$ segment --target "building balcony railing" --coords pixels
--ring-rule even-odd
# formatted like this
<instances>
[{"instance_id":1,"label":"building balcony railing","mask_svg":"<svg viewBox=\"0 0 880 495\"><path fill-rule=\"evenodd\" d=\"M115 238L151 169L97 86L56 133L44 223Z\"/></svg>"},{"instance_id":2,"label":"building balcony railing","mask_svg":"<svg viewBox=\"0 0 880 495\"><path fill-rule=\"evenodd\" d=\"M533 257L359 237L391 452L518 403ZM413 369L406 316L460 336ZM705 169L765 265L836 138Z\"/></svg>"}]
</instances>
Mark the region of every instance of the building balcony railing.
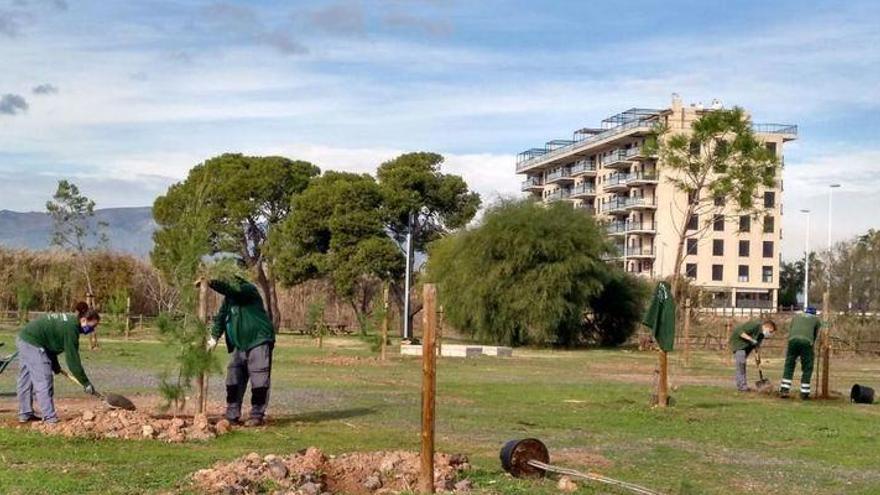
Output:
<instances>
[{"instance_id":1,"label":"building balcony railing","mask_svg":"<svg viewBox=\"0 0 880 495\"><path fill-rule=\"evenodd\" d=\"M656 123L656 116L646 115L645 118L639 118L635 120L629 121L597 133L591 134L584 134L585 138L568 145L559 147L549 151L544 148L533 148L518 154L516 168L517 172L527 169L540 163L568 153L587 148L597 142L603 141L623 133L630 131L640 130L649 131L653 129Z\"/></svg>"},{"instance_id":2,"label":"building balcony railing","mask_svg":"<svg viewBox=\"0 0 880 495\"><path fill-rule=\"evenodd\" d=\"M627 185L632 186L648 184L654 184L659 182L659 175L655 172L649 172L639 171L627 175L626 180Z\"/></svg>"},{"instance_id":3,"label":"building balcony railing","mask_svg":"<svg viewBox=\"0 0 880 495\"><path fill-rule=\"evenodd\" d=\"M656 223L653 221L627 221L625 227L627 233L652 233L656 232Z\"/></svg>"},{"instance_id":4,"label":"building balcony railing","mask_svg":"<svg viewBox=\"0 0 880 495\"><path fill-rule=\"evenodd\" d=\"M798 136L798 126L789 124L760 123L752 124L752 129L754 133L775 134L781 134L794 136Z\"/></svg>"},{"instance_id":5,"label":"building balcony railing","mask_svg":"<svg viewBox=\"0 0 880 495\"><path fill-rule=\"evenodd\" d=\"M603 184L603 189L607 190L620 189L625 189L627 186L627 181L629 177L629 174L619 173L614 173L607 177L607 178Z\"/></svg>"},{"instance_id":6,"label":"building balcony railing","mask_svg":"<svg viewBox=\"0 0 880 495\"><path fill-rule=\"evenodd\" d=\"M630 257L634 258L638 257L649 258L654 258L654 250L652 245L644 245L642 246L631 246L627 248L626 253L626 257Z\"/></svg>"},{"instance_id":7,"label":"building balcony railing","mask_svg":"<svg viewBox=\"0 0 880 495\"><path fill-rule=\"evenodd\" d=\"M571 194L571 189L567 188L562 188L552 192L546 196L545 201L549 202L561 200L570 198Z\"/></svg>"},{"instance_id":8,"label":"building balcony railing","mask_svg":"<svg viewBox=\"0 0 880 495\"><path fill-rule=\"evenodd\" d=\"M559 181L572 180L570 168L566 167L562 167L546 175L546 182L547 184Z\"/></svg>"},{"instance_id":9,"label":"building balcony railing","mask_svg":"<svg viewBox=\"0 0 880 495\"><path fill-rule=\"evenodd\" d=\"M540 177L530 177L521 183L521 191L525 192L543 188L543 183Z\"/></svg>"},{"instance_id":10,"label":"building balcony railing","mask_svg":"<svg viewBox=\"0 0 880 495\"><path fill-rule=\"evenodd\" d=\"M577 198L588 196L594 196L596 193L594 184L590 182L583 182L585 183L578 184L573 187L571 192L571 196Z\"/></svg>"},{"instance_id":11,"label":"building balcony railing","mask_svg":"<svg viewBox=\"0 0 880 495\"><path fill-rule=\"evenodd\" d=\"M656 197L629 197L626 203L626 207L630 209L652 209L656 208Z\"/></svg>"},{"instance_id":12,"label":"building balcony railing","mask_svg":"<svg viewBox=\"0 0 880 495\"><path fill-rule=\"evenodd\" d=\"M609 235L620 235L626 233L626 222L620 221L610 222L606 227L606 230Z\"/></svg>"},{"instance_id":13,"label":"building balcony railing","mask_svg":"<svg viewBox=\"0 0 880 495\"><path fill-rule=\"evenodd\" d=\"M590 215L595 215L596 211L592 203L581 203L576 206L576 208L580 211L582 211Z\"/></svg>"},{"instance_id":14,"label":"building balcony railing","mask_svg":"<svg viewBox=\"0 0 880 495\"><path fill-rule=\"evenodd\" d=\"M601 162L602 166L607 167L613 167L622 165L627 167L631 165L631 163L626 156L626 150L618 149L613 151L609 154L602 157Z\"/></svg>"},{"instance_id":15,"label":"building balcony railing","mask_svg":"<svg viewBox=\"0 0 880 495\"><path fill-rule=\"evenodd\" d=\"M622 213L626 213L627 202L627 198L618 197L610 200L600 205L600 212L606 214Z\"/></svg>"},{"instance_id":16,"label":"building balcony railing","mask_svg":"<svg viewBox=\"0 0 880 495\"><path fill-rule=\"evenodd\" d=\"M596 165L595 161L586 159L582 159L574 163L570 168L570 173L572 177L575 177L596 172Z\"/></svg>"}]
</instances>

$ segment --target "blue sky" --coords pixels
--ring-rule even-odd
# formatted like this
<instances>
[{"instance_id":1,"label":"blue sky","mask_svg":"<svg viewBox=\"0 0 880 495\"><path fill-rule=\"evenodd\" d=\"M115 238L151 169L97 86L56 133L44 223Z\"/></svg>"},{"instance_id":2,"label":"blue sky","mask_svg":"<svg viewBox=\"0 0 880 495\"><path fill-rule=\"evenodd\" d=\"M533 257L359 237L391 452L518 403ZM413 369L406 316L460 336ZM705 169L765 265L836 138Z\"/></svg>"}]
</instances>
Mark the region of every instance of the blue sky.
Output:
<instances>
[{"instance_id":1,"label":"blue sky","mask_svg":"<svg viewBox=\"0 0 880 495\"><path fill-rule=\"evenodd\" d=\"M834 238L843 238L880 224L871 213L880 184L880 26L880 2L559 1L369 0L212 2L156 1L0 0L0 209L40 210L59 178L72 178L102 206L145 205L202 159L227 151L282 155L314 161L323 168L372 171L378 163L403 151L434 150L447 156L446 170L461 174L489 201L500 195L518 194L520 178L513 173L515 154L632 106L665 107L675 91L689 103L714 99L748 108L757 122L798 123L802 139L786 148L784 254L788 259L802 250L805 222L798 209L814 209L812 237L824 243L827 218L827 183L840 182L844 187L835 194Z\"/></svg>"}]
</instances>

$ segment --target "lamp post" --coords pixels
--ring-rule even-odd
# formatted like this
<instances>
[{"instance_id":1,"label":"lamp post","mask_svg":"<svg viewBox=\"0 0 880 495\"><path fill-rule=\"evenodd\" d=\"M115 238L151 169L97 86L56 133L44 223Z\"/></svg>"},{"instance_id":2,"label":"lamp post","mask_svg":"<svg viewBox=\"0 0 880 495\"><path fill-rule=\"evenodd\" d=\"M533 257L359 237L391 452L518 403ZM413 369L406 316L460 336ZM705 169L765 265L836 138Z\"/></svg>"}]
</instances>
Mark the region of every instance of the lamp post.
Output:
<instances>
[{"instance_id":1,"label":"lamp post","mask_svg":"<svg viewBox=\"0 0 880 495\"><path fill-rule=\"evenodd\" d=\"M805 251L804 268L805 266L804 285L804 305L803 309L806 310L809 305L809 244L810 222L810 210L808 209L799 210L806 215Z\"/></svg>"},{"instance_id":2,"label":"lamp post","mask_svg":"<svg viewBox=\"0 0 880 495\"><path fill-rule=\"evenodd\" d=\"M832 215L833 197L833 190L842 186L838 183L833 183L829 185L828 204L828 236L827 240L828 246L828 262L829 266L826 268L827 274L827 289L830 293L831 278L830 261L831 263L832 234L832 227L833 219Z\"/></svg>"}]
</instances>

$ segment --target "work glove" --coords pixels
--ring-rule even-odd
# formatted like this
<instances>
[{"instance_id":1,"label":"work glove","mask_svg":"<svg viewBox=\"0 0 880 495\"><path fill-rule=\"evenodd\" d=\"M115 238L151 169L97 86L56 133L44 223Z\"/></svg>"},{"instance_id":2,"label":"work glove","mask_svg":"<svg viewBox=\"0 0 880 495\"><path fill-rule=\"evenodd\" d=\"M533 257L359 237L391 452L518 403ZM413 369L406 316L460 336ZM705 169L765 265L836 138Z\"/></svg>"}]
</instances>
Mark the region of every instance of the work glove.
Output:
<instances>
[{"instance_id":1,"label":"work glove","mask_svg":"<svg viewBox=\"0 0 880 495\"><path fill-rule=\"evenodd\" d=\"M85 385L84 390L85 392L90 395L97 396L98 394L96 390L92 384L90 384L86 386Z\"/></svg>"},{"instance_id":2,"label":"work glove","mask_svg":"<svg viewBox=\"0 0 880 495\"><path fill-rule=\"evenodd\" d=\"M206 348L208 351L212 351L216 347L218 343L217 339L212 336L210 336L206 344Z\"/></svg>"}]
</instances>

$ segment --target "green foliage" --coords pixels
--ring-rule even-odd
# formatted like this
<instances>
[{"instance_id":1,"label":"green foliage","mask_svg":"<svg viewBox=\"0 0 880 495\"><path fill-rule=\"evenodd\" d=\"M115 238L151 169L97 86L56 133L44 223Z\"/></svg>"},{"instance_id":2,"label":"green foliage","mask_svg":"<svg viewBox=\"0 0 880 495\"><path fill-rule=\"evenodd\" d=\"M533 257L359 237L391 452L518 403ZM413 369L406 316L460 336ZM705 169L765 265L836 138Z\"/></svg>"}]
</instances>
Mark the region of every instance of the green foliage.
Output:
<instances>
[{"instance_id":1,"label":"green foliage","mask_svg":"<svg viewBox=\"0 0 880 495\"><path fill-rule=\"evenodd\" d=\"M617 346L625 343L636 330L644 314L651 289L646 281L618 270L613 270L604 284L602 291L590 298L589 304L590 312L586 321L584 337L587 342L603 346Z\"/></svg>"},{"instance_id":2,"label":"green foliage","mask_svg":"<svg viewBox=\"0 0 880 495\"><path fill-rule=\"evenodd\" d=\"M438 238L449 230L464 227L475 215L481 204L479 194L468 191L468 186L460 176L444 174L440 171L444 158L437 153L419 152L401 155L380 165L377 171L377 176L383 200L384 213L388 223L387 227L394 234L398 241L402 241L407 233L407 218L410 213L417 214L414 236L416 250L424 250L428 243Z\"/></svg>"},{"instance_id":3,"label":"green foliage","mask_svg":"<svg viewBox=\"0 0 880 495\"><path fill-rule=\"evenodd\" d=\"M120 334L125 331L125 324L128 317L126 311L128 304L128 294L125 290L117 289L107 300L103 307L103 311L108 314L104 319L108 321L103 325L115 333Z\"/></svg>"},{"instance_id":4,"label":"green foliage","mask_svg":"<svg viewBox=\"0 0 880 495\"><path fill-rule=\"evenodd\" d=\"M609 269L601 258L611 252L601 228L593 218L562 203L545 206L526 201L503 201L489 208L479 226L441 239L430 245L427 277L438 285L440 301L450 324L483 340L513 345L554 341L566 344L575 344L583 328L584 313L593 297L599 296Z\"/></svg>"},{"instance_id":5,"label":"green foliage","mask_svg":"<svg viewBox=\"0 0 880 495\"><path fill-rule=\"evenodd\" d=\"M204 373L219 371L219 364L210 352L206 349L205 340L208 330L207 325L189 315L175 316L164 312L157 320L157 327L162 340L174 351L174 360L177 367L176 373L171 374L167 370L160 374L159 392L165 401L164 407L169 407L174 403L178 409L184 407L185 393L192 388L192 380Z\"/></svg>"},{"instance_id":6,"label":"green foliage","mask_svg":"<svg viewBox=\"0 0 880 495\"><path fill-rule=\"evenodd\" d=\"M323 298L312 302L307 306L306 321L306 330L309 335L322 340L326 334L328 329L324 319L326 304L325 300Z\"/></svg>"},{"instance_id":7,"label":"green foliage","mask_svg":"<svg viewBox=\"0 0 880 495\"><path fill-rule=\"evenodd\" d=\"M61 180L51 200L46 203L46 209L53 221L53 231L52 244L75 252L78 256L78 267L85 277L88 294L94 294L90 273L89 259L86 252L97 247L106 245L107 239L104 230L106 223L102 222L95 222L94 216L95 202L82 194L76 185L66 180Z\"/></svg>"},{"instance_id":8,"label":"green foliage","mask_svg":"<svg viewBox=\"0 0 880 495\"><path fill-rule=\"evenodd\" d=\"M294 285L312 279L325 278L331 281L337 294L350 303L360 318L369 310L371 297L360 297L365 294L369 296L376 280L390 280L401 276L404 266L403 258L398 248L387 234L384 228L381 191L371 176L329 171L315 179L307 189L293 199L293 211L271 234L269 249L276 262L276 274L285 285Z\"/></svg>"},{"instance_id":9,"label":"green foliage","mask_svg":"<svg viewBox=\"0 0 880 495\"><path fill-rule=\"evenodd\" d=\"M16 300L16 305L20 324L28 322L28 313L33 307L35 300L35 295L32 285L27 283L21 283L15 288Z\"/></svg>"},{"instance_id":10,"label":"green foliage","mask_svg":"<svg viewBox=\"0 0 880 495\"><path fill-rule=\"evenodd\" d=\"M265 271L265 264L272 262L264 255L264 246L270 230L289 214L292 197L305 189L311 179L319 173L319 168L307 162L296 161L281 157L256 157L237 154L222 154L194 167L184 182L174 184L154 204L153 213L159 227L154 236L155 245L152 255L153 263L167 275L173 277L180 250L191 251L194 246L180 247L192 238L187 231L194 226L207 230L207 236L200 240L199 257L224 252L240 255L247 265L256 272L255 281L267 296L266 304L270 316L276 324L279 317L271 280ZM192 207L198 201L198 208Z\"/></svg>"}]
</instances>

